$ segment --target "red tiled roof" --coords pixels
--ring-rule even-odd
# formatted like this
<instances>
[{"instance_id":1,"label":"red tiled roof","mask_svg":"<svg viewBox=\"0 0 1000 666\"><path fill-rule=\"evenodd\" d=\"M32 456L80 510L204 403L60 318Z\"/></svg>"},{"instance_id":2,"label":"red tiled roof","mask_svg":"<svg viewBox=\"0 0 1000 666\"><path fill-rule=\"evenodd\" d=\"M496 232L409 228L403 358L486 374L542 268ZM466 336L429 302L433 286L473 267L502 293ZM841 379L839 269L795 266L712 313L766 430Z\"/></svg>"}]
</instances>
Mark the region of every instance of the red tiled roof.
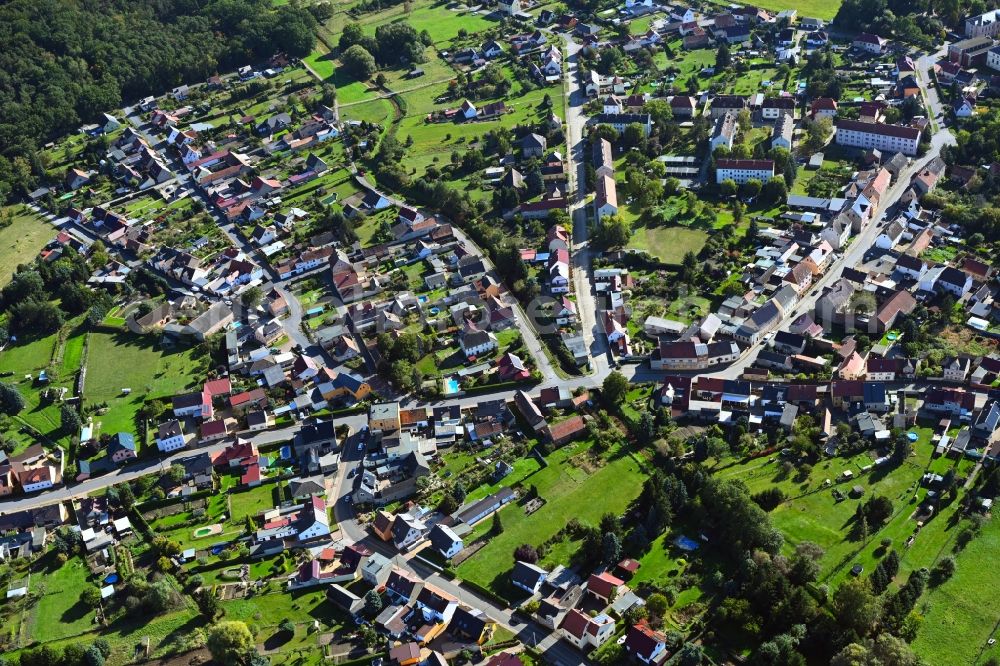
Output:
<instances>
[{"instance_id":1,"label":"red tiled roof","mask_svg":"<svg viewBox=\"0 0 1000 666\"><path fill-rule=\"evenodd\" d=\"M838 119L836 122L837 129L851 130L861 132L914 140L919 138L920 131L911 127L881 123L870 123L847 119Z\"/></svg>"},{"instance_id":2,"label":"red tiled roof","mask_svg":"<svg viewBox=\"0 0 1000 666\"><path fill-rule=\"evenodd\" d=\"M606 572L599 574L592 574L588 580L587 585L587 590L596 594L604 598L609 598L613 591L624 584L624 581Z\"/></svg>"},{"instance_id":3,"label":"red tiled roof","mask_svg":"<svg viewBox=\"0 0 1000 666\"><path fill-rule=\"evenodd\" d=\"M231 384L229 378L223 378L207 381L204 386L203 393L213 397L217 395L224 395L231 392Z\"/></svg>"}]
</instances>

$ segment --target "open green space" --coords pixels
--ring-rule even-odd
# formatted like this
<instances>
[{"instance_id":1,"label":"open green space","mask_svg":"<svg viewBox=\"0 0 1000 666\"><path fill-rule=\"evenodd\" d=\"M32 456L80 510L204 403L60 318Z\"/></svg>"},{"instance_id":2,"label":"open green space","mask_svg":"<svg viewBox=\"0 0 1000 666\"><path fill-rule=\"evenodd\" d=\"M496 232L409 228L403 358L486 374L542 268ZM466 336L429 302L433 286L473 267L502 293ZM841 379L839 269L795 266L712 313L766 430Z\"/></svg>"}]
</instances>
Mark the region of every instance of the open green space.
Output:
<instances>
[{"instance_id":1,"label":"open green space","mask_svg":"<svg viewBox=\"0 0 1000 666\"><path fill-rule=\"evenodd\" d=\"M160 657L190 648L188 641L194 631L204 626L204 621L194 608L185 608L151 618L141 613L128 615L104 629L51 641L52 646L63 647L71 643L80 643L88 645L100 637L108 639L113 652L106 663L110 666L121 666L132 662L131 656L137 653L144 641L148 641L150 656Z\"/></svg>"},{"instance_id":2,"label":"open green space","mask_svg":"<svg viewBox=\"0 0 1000 666\"><path fill-rule=\"evenodd\" d=\"M648 252L653 257L665 263L679 265L687 252L699 253L707 240L708 234L702 230L676 226L664 227L657 227L635 226L628 247Z\"/></svg>"},{"instance_id":3,"label":"open green space","mask_svg":"<svg viewBox=\"0 0 1000 666\"><path fill-rule=\"evenodd\" d=\"M509 571L513 564L513 550L522 543L541 544L551 537L572 519L596 525L605 512L620 514L638 494L646 476L638 462L621 449L612 451L596 470L591 468L590 442L582 441L567 445L547 457L548 466L524 477L521 488L533 485L546 504L530 515L525 515L523 507L515 503L500 511L503 533L491 538L486 546L457 568L459 577L498 591L505 589ZM489 531L493 520L488 518L476 526L467 543Z\"/></svg>"},{"instance_id":4,"label":"open green space","mask_svg":"<svg viewBox=\"0 0 1000 666\"><path fill-rule=\"evenodd\" d=\"M146 399L168 397L201 384L206 378L205 372L210 365L207 350L201 346L165 349L159 347L154 336L141 337L124 332L94 332L90 337L84 397L88 405L107 403L109 411L94 418L101 423L101 432L110 433L121 431L133 432L135 428L135 415ZM122 392L125 388L132 389L128 396Z\"/></svg>"},{"instance_id":5,"label":"open green space","mask_svg":"<svg viewBox=\"0 0 1000 666\"><path fill-rule=\"evenodd\" d=\"M57 441L62 436L59 412L59 403L53 394L46 396L47 389L62 387L71 388L74 369L66 365L65 354L63 365L54 369L50 368L58 339L58 333L24 342L11 343L0 355L0 372L14 373L6 381L15 385L25 399L25 408L12 419L5 435L17 442L15 453L35 442L34 437L15 426L20 424L29 426L50 440ZM50 379L48 383L37 382L38 372L44 369L48 370Z\"/></svg>"},{"instance_id":6,"label":"open green space","mask_svg":"<svg viewBox=\"0 0 1000 666\"><path fill-rule=\"evenodd\" d=\"M312 623L315 619L328 626L339 624L343 619L332 604L326 602L325 591L322 587L295 593L282 592L275 594L258 595L244 599L229 600L221 602L227 619L242 620L255 625L265 634L271 633L283 620L288 619L297 624Z\"/></svg>"},{"instance_id":7,"label":"open green space","mask_svg":"<svg viewBox=\"0 0 1000 666\"><path fill-rule=\"evenodd\" d=\"M997 622L996 600L1000 590L1000 583L995 574L996 555L1000 546L1000 523L995 519L989 521L982 531L956 558L956 572L950 580L926 594L921 604L926 604L926 612L913 647L929 664L983 664L992 658L1000 658L1000 645L989 645L988 641L994 636ZM952 554L949 550L942 555Z\"/></svg>"},{"instance_id":8,"label":"open green space","mask_svg":"<svg viewBox=\"0 0 1000 666\"><path fill-rule=\"evenodd\" d=\"M255 516L263 511L271 509L280 504L282 484L278 483L266 483L256 487L244 490L238 490L230 493L230 500L232 514L230 520L241 525L247 516Z\"/></svg>"},{"instance_id":9,"label":"open green space","mask_svg":"<svg viewBox=\"0 0 1000 666\"><path fill-rule=\"evenodd\" d=\"M919 425L911 430L919 435L912 454L901 466L862 471L875 460L871 452L827 459L817 463L805 479L783 469L780 455L721 466L716 475L744 480L752 493L776 486L789 498L769 514L786 539L785 551L790 553L798 542L811 541L824 548L819 581L834 587L850 577L851 566L862 565L864 577L870 574L886 551L881 542L886 538L900 555L900 570L895 579L898 586L913 569L931 568L944 556L955 556L957 573L939 588L931 587L916 607L923 619L912 647L929 663L975 664L1000 655L1000 649L987 643L996 628L996 614L989 603L997 594L997 582L987 575L1000 542L1000 529L995 520L988 521L982 531L961 552L954 554L955 538L965 525L960 501L943 502L935 513L918 525L916 510L927 494L919 479L927 471L943 474L953 468L960 478L970 474L975 462L965 458L932 457L932 428ZM852 518L859 503L875 494L889 498L893 504L893 515L881 526L873 526L866 538L857 530ZM637 578L640 582L666 569L676 569L665 550L652 548L643 559ZM866 489L862 498L837 501L831 494L834 487L845 493L856 484ZM841 480L845 469L854 472L854 479Z\"/></svg>"},{"instance_id":10,"label":"open green space","mask_svg":"<svg viewBox=\"0 0 1000 666\"><path fill-rule=\"evenodd\" d=\"M94 622L94 609L80 600L80 593L88 586L94 584L89 582L90 572L81 558L75 556L62 565L57 564L55 551L50 551L41 562L41 571L32 576L32 585L44 585L45 592L31 610L29 622L29 634L33 640L53 640L74 636L89 630Z\"/></svg>"},{"instance_id":11,"label":"open green space","mask_svg":"<svg viewBox=\"0 0 1000 666\"><path fill-rule=\"evenodd\" d=\"M831 21L836 15L842 3L838 0L804 0L793 2L786 0L763 0L754 4L760 7L775 12L790 9L797 10L799 18L806 17L813 17Z\"/></svg>"},{"instance_id":12,"label":"open green space","mask_svg":"<svg viewBox=\"0 0 1000 666\"><path fill-rule=\"evenodd\" d=\"M0 287L6 286L17 266L31 262L42 248L56 235L56 231L48 222L25 206L21 205L3 208L3 218L10 214L11 224L0 228Z\"/></svg>"}]
</instances>

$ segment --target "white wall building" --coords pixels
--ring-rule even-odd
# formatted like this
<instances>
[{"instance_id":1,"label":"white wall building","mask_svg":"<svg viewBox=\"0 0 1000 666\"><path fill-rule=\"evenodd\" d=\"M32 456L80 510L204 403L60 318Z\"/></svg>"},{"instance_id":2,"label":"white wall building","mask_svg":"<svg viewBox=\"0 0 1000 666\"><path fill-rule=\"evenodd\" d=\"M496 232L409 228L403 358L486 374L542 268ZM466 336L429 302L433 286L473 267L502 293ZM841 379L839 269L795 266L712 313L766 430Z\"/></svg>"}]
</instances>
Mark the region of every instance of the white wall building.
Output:
<instances>
[{"instance_id":1,"label":"white wall building","mask_svg":"<svg viewBox=\"0 0 1000 666\"><path fill-rule=\"evenodd\" d=\"M774 174L774 162L770 160L745 160L723 159L717 162L716 184L721 183L726 180L733 180L736 184L741 185L752 179L757 179L766 184Z\"/></svg>"},{"instance_id":2,"label":"white wall building","mask_svg":"<svg viewBox=\"0 0 1000 666\"><path fill-rule=\"evenodd\" d=\"M868 123L840 118L836 123L836 144L844 146L861 148L868 150L875 149L890 153L900 152L908 156L916 156L920 139L920 131L915 128L899 125L894 125L879 123Z\"/></svg>"}]
</instances>

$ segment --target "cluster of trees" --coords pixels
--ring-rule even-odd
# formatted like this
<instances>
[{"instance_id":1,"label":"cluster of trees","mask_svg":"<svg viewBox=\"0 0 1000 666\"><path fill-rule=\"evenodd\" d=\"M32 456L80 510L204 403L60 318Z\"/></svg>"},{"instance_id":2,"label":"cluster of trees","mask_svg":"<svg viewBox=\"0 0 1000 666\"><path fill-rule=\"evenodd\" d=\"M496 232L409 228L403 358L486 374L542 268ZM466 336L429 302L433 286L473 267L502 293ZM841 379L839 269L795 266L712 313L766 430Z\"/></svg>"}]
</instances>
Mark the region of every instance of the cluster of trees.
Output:
<instances>
[{"instance_id":1,"label":"cluster of trees","mask_svg":"<svg viewBox=\"0 0 1000 666\"><path fill-rule=\"evenodd\" d=\"M257 651L253 634L245 622L241 621L222 621L210 627L207 634L206 644L215 662L225 666L267 666L270 662L268 658ZM287 632L287 626L283 622L281 626L283 631Z\"/></svg>"},{"instance_id":2,"label":"cluster of trees","mask_svg":"<svg viewBox=\"0 0 1000 666\"><path fill-rule=\"evenodd\" d=\"M185 82L202 80L220 69L227 69L283 51L298 58L311 52L315 39L313 14L294 3L275 8L270 0L214 0L198 3L165 2L147 3L113 0L97 3L68 3L57 0L16 0L0 5L0 40L6 47L0 51L0 108L5 109L0 127L0 200L33 189L44 175L45 164L38 150L39 145L122 105L127 100L162 91Z\"/></svg>"},{"instance_id":3,"label":"cluster of trees","mask_svg":"<svg viewBox=\"0 0 1000 666\"><path fill-rule=\"evenodd\" d=\"M395 337L387 333L383 333L378 336L377 342L382 358L379 369L397 388L403 391L413 391L421 385L423 378L422 372L413 365L422 357L423 342L418 334L409 332Z\"/></svg>"},{"instance_id":4,"label":"cluster of trees","mask_svg":"<svg viewBox=\"0 0 1000 666\"><path fill-rule=\"evenodd\" d=\"M419 32L406 22L397 22L378 26L374 36L365 35L361 23L351 23L346 26L339 41L342 63L358 80L368 80L381 67L395 67L402 64L409 65L425 62L425 49L434 42L426 30Z\"/></svg>"},{"instance_id":5,"label":"cluster of trees","mask_svg":"<svg viewBox=\"0 0 1000 666\"><path fill-rule=\"evenodd\" d=\"M112 653L112 648L107 639L98 638L90 644L79 642L71 642L62 647L58 647L48 643L41 646L22 651L18 657L6 657L0 658L0 663L5 664L24 666L103 666Z\"/></svg>"},{"instance_id":6,"label":"cluster of trees","mask_svg":"<svg viewBox=\"0 0 1000 666\"><path fill-rule=\"evenodd\" d=\"M932 3L926 0L845 0L834 19L836 26L849 32L868 31L887 36L893 35L900 40L924 46L930 46L943 36L945 25L958 27L967 15L984 13L988 5L982 0L946 0L941 3Z\"/></svg>"},{"instance_id":7,"label":"cluster of trees","mask_svg":"<svg viewBox=\"0 0 1000 666\"><path fill-rule=\"evenodd\" d=\"M86 286L91 270L85 258L75 253L67 253L53 263L37 261L33 264L19 266L10 283L0 291L0 308L10 313L11 332L30 335L37 334L42 335L51 333L59 329L67 315L74 316L87 313L88 322L95 324L100 322L113 304L112 298L106 293L96 291Z\"/></svg>"},{"instance_id":8,"label":"cluster of trees","mask_svg":"<svg viewBox=\"0 0 1000 666\"><path fill-rule=\"evenodd\" d=\"M968 236L967 243L977 250L983 242L994 243L1000 239L1000 178L991 170L986 172L978 171L961 192L934 191L926 199L926 206L940 210L945 221L961 225ZM975 167L1000 161L1000 140L997 135L1000 130L1000 111L994 109L965 121L961 129L955 133L957 145L943 147L942 156L949 165L970 165Z\"/></svg>"},{"instance_id":9,"label":"cluster of trees","mask_svg":"<svg viewBox=\"0 0 1000 666\"><path fill-rule=\"evenodd\" d=\"M496 63L490 63L475 76L459 72L454 80L449 83L449 89L451 96L455 99L467 98L474 100L487 100L506 97L514 84L505 74L502 68ZM531 80L530 74L526 79Z\"/></svg>"}]
</instances>

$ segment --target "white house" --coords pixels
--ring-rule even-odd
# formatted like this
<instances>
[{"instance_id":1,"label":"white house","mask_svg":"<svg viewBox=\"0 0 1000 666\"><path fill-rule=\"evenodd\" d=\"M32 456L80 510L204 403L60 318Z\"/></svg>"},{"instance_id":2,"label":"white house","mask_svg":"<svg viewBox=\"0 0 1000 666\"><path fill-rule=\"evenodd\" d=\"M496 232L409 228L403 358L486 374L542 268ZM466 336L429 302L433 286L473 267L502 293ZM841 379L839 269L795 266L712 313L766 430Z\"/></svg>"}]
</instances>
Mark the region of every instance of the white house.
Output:
<instances>
[{"instance_id":1,"label":"white house","mask_svg":"<svg viewBox=\"0 0 1000 666\"><path fill-rule=\"evenodd\" d=\"M171 452L183 448L186 444L181 424L179 420L175 419L159 425L156 441L158 449L162 452Z\"/></svg>"},{"instance_id":2,"label":"white house","mask_svg":"<svg viewBox=\"0 0 1000 666\"><path fill-rule=\"evenodd\" d=\"M464 353L467 358L477 357L490 352L498 348L498 343L495 335L491 332L481 330L472 323L467 321L464 329L460 335L460 345Z\"/></svg>"},{"instance_id":3,"label":"white house","mask_svg":"<svg viewBox=\"0 0 1000 666\"><path fill-rule=\"evenodd\" d=\"M732 150L737 130L737 119L733 114L727 113L717 119L710 140L710 149L714 151L721 146Z\"/></svg>"},{"instance_id":4,"label":"white house","mask_svg":"<svg viewBox=\"0 0 1000 666\"><path fill-rule=\"evenodd\" d=\"M752 179L757 179L766 184L774 175L774 160L745 160L723 159L717 161L716 183L721 183L727 180L732 180L739 185L744 184Z\"/></svg>"},{"instance_id":5,"label":"white house","mask_svg":"<svg viewBox=\"0 0 1000 666\"><path fill-rule=\"evenodd\" d=\"M773 121L783 116L794 116L795 103L793 98L789 97L771 97L764 100L761 109L761 117L766 121Z\"/></svg>"},{"instance_id":6,"label":"white house","mask_svg":"<svg viewBox=\"0 0 1000 666\"><path fill-rule=\"evenodd\" d=\"M976 100L969 97L963 97L953 101L952 108L957 118L969 118L974 115L975 111Z\"/></svg>"},{"instance_id":7,"label":"white house","mask_svg":"<svg viewBox=\"0 0 1000 666\"><path fill-rule=\"evenodd\" d=\"M53 487L56 476L56 471L54 465L44 465L44 466L33 468L24 471L18 476L24 493L33 493Z\"/></svg>"},{"instance_id":8,"label":"white house","mask_svg":"<svg viewBox=\"0 0 1000 666\"><path fill-rule=\"evenodd\" d=\"M467 120L476 118L478 115L478 110L472 103L467 100L465 100L461 106L460 111L463 117Z\"/></svg>"},{"instance_id":9,"label":"white house","mask_svg":"<svg viewBox=\"0 0 1000 666\"><path fill-rule=\"evenodd\" d=\"M943 361L942 366L942 376L944 380L959 383L965 383L971 368L971 360L967 357L951 357Z\"/></svg>"},{"instance_id":10,"label":"white house","mask_svg":"<svg viewBox=\"0 0 1000 666\"><path fill-rule=\"evenodd\" d=\"M605 643L614 634L615 622L608 614L602 613L592 618L576 609L571 609L564 618L560 630L561 636L577 648L583 650L589 647L596 648Z\"/></svg>"},{"instance_id":11,"label":"white house","mask_svg":"<svg viewBox=\"0 0 1000 666\"><path fill-rule=\"evenodd\" d=\"M937 288L945 291L953 295L959 299L971 290L973 282L972 277L953 267L945 267L941 272L937 280Z\"/></svg>"},{"instance_id":12,"label":"white house","mask_svg":"<svg viewBox=\"0 0 1000 666\"><path fill-rule=\"evenodd\" d=\"M549 271L549 291L553 294L564 294L569 292L570 288L570 282L569 255L567 250L558 250L550 256L548 269Z\"/></svg>"},{"instance_id":13,"label":"white house","mask_svg":"<svg viewBox=\"0 0 1000 666\"><path fill-rule=\"evenodd\" d=\"M989 68L1000 71L1000 46L997 46L988 51L986 59L986 63Z\"/></svg>"},{"instance_id":14,"label":"white house","mask_svg":"<svg viewBox=\"0 0 1000 666\"><path fill-rule=\"evenodd\" d=\"M884 53L888 41L876 35L868 33L861 33L853 42L853 47L858 50L874 54L880 54Z\"/></svg>"},{"instance_id":15,"label":"white house","mask_svg":"<svg viewBox=\"0 0 1000 666\"><path fill-rule=\"evenodd\" d=\"M772 138L771 143L772 147L781 147L791 151L793 144L794 121L791 115L783 115L775 124L772 133Z\"/></svg>"},{"instance_id":16,"label":"white house","mask_svg":"<svg viewBox=\"0 0 1000 666\"><path fill-rule=\"evenodd\" d=\"M430 530L429 537L431 547L446 559L450 559L459 553L464 546L463 541L452 529L444 525L438 524Z\"/></svg>"},{"instance_id":17,"label":"white house","mask_svg":"<svg viewBox=\"0 0 1000 666\"><path fill-rule=\"evenodd\" d=\"M896 270L905 276L915 280L921 280L929 268L926 263L918 258L908 255L902 255L897 259L896 266Z\"/></svg>"},{"instance_id":18,"label":"white house","mask_svg":"<svg viewBox=\"0 0 1000 666\"><path fill-rule=\"evenodd\" d=\"M509 16L513 16L521 13L521 6L519 0L499 0L498 5L499 11L503 14Z\"/></svg>"},{"instance_id":19,"label":"white house","mask_svg":"<svg viewBox=\"0 0 1000 666\"><path fill-rule=\"evenodd\" d=\"M391 529L391 534L393 542L397 549L401 550L406 550L417 543L423 540L427 532L427 528L424 522L407 514L397 514Z\"/></svg>"},{"instance_id":20,"label":"white house","mask_svg":"<svg viewBox=\"0 0 1000 666\"><path fill-rule=\"evenodd\" d=\"M896 246L902 238L905 231L904 226L897 221L894 221L884 227L882 231L876 238L875 243L876 247L885 250L890 250Z\"/></svg>"},{"instance_id":21,"label":"white house","mask_svg":"<svg viewBox=\"0 0 1000 666\"><path fill-rule=\"evenodd\" d=\"M603 113L608 114L618 114L623 113L624 109L622 100L614 95L608 95L603 101Z\"/></svg>"}]
</instances>

